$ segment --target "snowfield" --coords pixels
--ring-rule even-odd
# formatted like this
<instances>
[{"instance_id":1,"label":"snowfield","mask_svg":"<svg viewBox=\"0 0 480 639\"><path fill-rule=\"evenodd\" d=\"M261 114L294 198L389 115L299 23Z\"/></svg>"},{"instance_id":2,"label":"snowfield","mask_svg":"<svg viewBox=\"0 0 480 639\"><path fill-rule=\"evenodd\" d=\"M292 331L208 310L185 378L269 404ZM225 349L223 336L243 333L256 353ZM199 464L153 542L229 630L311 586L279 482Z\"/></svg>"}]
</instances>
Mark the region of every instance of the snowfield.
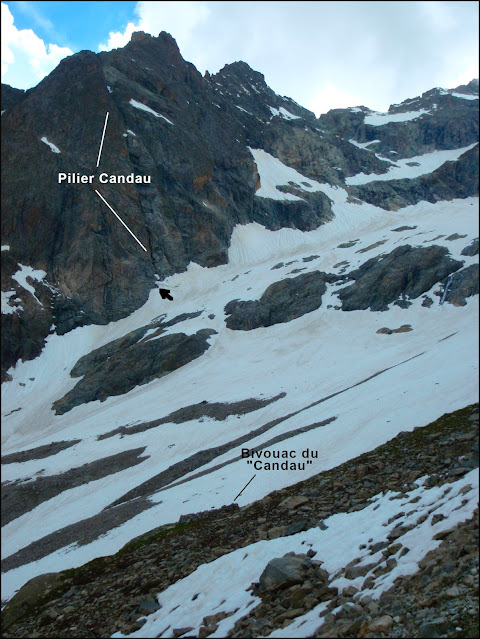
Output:
<instances>
[{"instance_id":1,"label":"snowfield","mask_svg":"<svg viewBox=\"0 0 480 639\"><path fill-rule=\"evenodd\" d=\"M426 114L430 114L429 110L421 109L417 111L389 114L391 113L373 113L365 116L364 123L365 125L380 126L390 123L396 123L410 121L418 118Z\"/></svg>"},{"instance_id":2,"label":"snowfield","mask_svg":"<svg viewBox=\"0 0 480 639\"><path fill-rule=\"evenodd\" d=\"M451 95L457 98L469 100L478 100L479 98L479 96L478 95L468 94L460 94L456 92L451 92Z\"/></svg>"},{"instance_id":3,"label":"snowfield","mask_svg":"<svg viewBox=\"0 0 480 639\"><path fill-rule=\"evenodd\" d=\"M361 173L345 179L346 185L359 185L369 183L375 181L384 181L409 178L412 179L433 172L446 162L458 160L461 155L475 147L477 143L459 149L436 151L430 153L399 160L396 160L393 166L389 167L388 172L383 174L367 174ZM364 148L373 142L363 144ZM357 143L356 146L362 146Z\"/></svg>"},{"instance_id":4,"label":"snowfield","mask_svg":"<svg viewBox=\"0 0 480 639\"><path fill-rule=\"evenodd\" d=\"M346 261L350 271L374 256L388 253L399 245L424 246L444 244L453 258L472 265L479 258L462 256L462 249L478 236L478 197L433 204L423 202L392 213L367 204L347 202L347 191L308 179L261 150L251 150L262 182L257 197L299 199L275 188L294 180L304 191L323 191L333 200L334 220L309 233L290 229L270 231L255 223L234 228L227 265L208 269L191 262L186 272L174 275L156 285L172 290L173 302L161 299L156 287L143 307L128 317L105 326L84 326L62 336L51 334L40 357L9 370L12 380L2 385L3 456L59 441L79 439L78 443L46 458L4 465L2 481L32 480L37 476L55 475L120 452L145 447L142 463L60 493L3 526L2 558L6 558L59 529L91 517L140 484L195 453L227 443L281 417L280 423L243 445L253 449L281 434L291 436L268 450L317 450L318 458L304 471L257 471L257 477L236 501L242 506L382 445L402 431L428 424L446 412L461 408L478 400L478 296L470 297L463 308L439 303L440 283L427 292L435 303L426 309L418 297L407 310L391 304L387 312L340 311L336 293L343 284L328 285L320 308L290 322L245 332L226 329L224 307L231 299L257 300L270 284L295 275L292 270L337 272ZM163 377L118 396L77 406L63 415L55 415L51 405L79 382L68 374L79 358L166 313L167 319L200 310L201 315L169 327L164 334L183 332L190 335L205 327L217 331L209 339L210 347L201 357ZM149 496L150 507L88 544L70 544L3 574L2 595L8 600L26 581L39 574L78 566L94 558L115 553L131 539L184 514L229 505L253 474L238 445L177 481ZM329 552L330 544L344 544L339 531L357 529L360 544L365 526L378 526L378 536L388 532L381 525L401 503L378 496L379 508L333 517L326 532L307 531L294 537L262 542L199 568L190 578L212 581L213 569L218 589L183 612L182 625L197 625L214 604L213 598L228 593L228 607L243 610L252 600L244 590L254 578L254 556L261 556L263 565L271 557L293 549L301 550L306 543L322 548L321 558L335 571L340 564L339 553ZM96 439L111 430L157 419L190 404L274 398L281 392L286 396L250 413L229 416L223 421L207 418L164 424L147 431ZM162 604L186 596L190 577L161 594ZM384 326L395 327L410 323L412 332L382 336L375 331ZM425 525L420 554L431 548L436 526ZM160 630L153 616L136 636L156 636ZM468 518L473 507L469 500L445 525ZM411 553L398 565L398 571L413 571L417 556ZM28 289L27 275L41 279L42 272L20 271L16 280ZM331 423L300 435L294 430L331 418ZM418 487L421 500L441 499L435 490ZM236 619L235 615L223 621L214 636L221 636ZM454 511L456 488L448 498ZM474 477L465 478L456 484L460 488ZM172 627L179 622L172 612ZM227 568L231 560L239 570ZM311 624L312 610L304 621ZM248 549L249 561L241 559Z\"/></svg>"}]
</instances>

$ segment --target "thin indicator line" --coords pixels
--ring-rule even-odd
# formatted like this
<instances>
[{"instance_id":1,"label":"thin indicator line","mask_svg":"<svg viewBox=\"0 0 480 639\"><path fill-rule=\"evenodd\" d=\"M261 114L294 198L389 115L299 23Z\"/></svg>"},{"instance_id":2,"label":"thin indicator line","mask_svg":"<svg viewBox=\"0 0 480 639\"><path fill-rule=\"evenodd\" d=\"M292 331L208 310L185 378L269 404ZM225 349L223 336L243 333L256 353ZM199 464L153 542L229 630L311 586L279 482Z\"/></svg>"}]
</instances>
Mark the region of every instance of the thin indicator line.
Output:
<instances>
[{"instance_id":1,"label":"thin indicator line","mask_svg":"<svg viewBox=\"0 0 480 639\"><path fill-rule=\"evenodd\" d=\"M97 194L107 206L114 214L117 218L140 245L146 252L148 252L147 250L137 237L135 235L123 221L120 217L105 199L95 188L95 191Z\"/></svg>"},{"instance_id":2,"label":"thin indicator line","mask_svg":"<svg viewBox=\"0 0 480 639\"><path fill-rule=\"evenodd\" d=\"M109 115L109 111L108 113L107 111L106 116L103 131L97 161L96 167L98 168L102 151L105 134Z\"/></svg>"},{"instance_id":3,"label":"thin indicator line","mask_svg":"<svg viewBox=\"0 0 480 639\"><path fill-rule=\"evenodd\" d=\"M251 483L256 476L256 473L249 481L235 498L233 501L235 502L236 500L250 483Z\"/></svg>"}]
</instances>

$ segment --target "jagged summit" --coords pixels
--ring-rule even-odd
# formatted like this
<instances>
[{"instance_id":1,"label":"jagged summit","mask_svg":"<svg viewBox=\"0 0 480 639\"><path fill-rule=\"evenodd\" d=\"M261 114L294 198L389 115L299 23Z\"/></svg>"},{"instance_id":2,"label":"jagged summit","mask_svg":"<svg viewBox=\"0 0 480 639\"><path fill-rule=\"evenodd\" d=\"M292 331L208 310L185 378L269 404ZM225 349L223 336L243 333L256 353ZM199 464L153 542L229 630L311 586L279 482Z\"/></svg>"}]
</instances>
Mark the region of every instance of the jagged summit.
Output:
<instances>
[{"instance_id":1,"label":"jagged summit","mask_svg":"<svg viewBox=\"0 0 480 639\"><path fill-rule=\"evenodd\" d=\"M153 36L143 31L135 31L132 33L131 40L129 40L133 43L138 42L142 42L149 43Z\"/></svg>"},{"instance_id":2,"label":"jagged summit","mask_svg":"<svg viewBox=\"0 0 480 639\"><path fill-rule=\"evenodd\" d=\"M254 83L265 84L265 79L263 74L251 68L249 64L243 61L237 61L232 63L226 64L224 66L216 75L219 77L227 76L231 74L239 76L246 77L250 78Z\"/></svg>"},{"instance_id":3,"label":"jagged summit","mask_svg":"<svg viewBox=\"0 0 480 639\"><path fill-rule=\"evenodd\" d=\"M130 42L124 48L129 51L135 49L140 46L146 48L153 48L162 55L181 57L180 51L176 41L172 35L165 31L161 31L157 37L153 36L142 31L133 31Z\"/></svg>"}]
</instances>

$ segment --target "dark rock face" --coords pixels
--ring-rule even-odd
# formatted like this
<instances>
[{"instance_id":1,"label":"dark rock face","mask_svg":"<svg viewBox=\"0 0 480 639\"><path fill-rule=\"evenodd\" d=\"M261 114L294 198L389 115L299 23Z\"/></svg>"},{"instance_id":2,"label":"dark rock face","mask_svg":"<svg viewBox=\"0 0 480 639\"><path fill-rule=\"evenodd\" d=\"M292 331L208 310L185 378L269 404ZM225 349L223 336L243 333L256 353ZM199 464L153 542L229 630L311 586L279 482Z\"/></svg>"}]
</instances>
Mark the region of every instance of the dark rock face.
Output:
<instances>
[{"instance_id":1,"label":"dark rock face","mask_svg":"<svg viewBox=\"0 0 480 639\"><path fill-rule=\"evenodd\" d=\"M326 283L335 281L338 277L321 272L316 271L296 277L284 279L269 286L258 301L245 301L233 300L226 305L225 312L229 316L226 320L227 327L234 330L251 330L255 328L269 326L290 321L314 310L321 306L322 295L326 292Z\"/></svg>"},{"instance_id":2,"label":"dark rock face","mask_svg":"<svg viewBox=\"0 0 480 639\"><path fill-rule=\"evenodd\" d=\"M456 272L449 286L445 299L448 302L456 306L466 306L466 298L479 294L479 264L473 264Z\"/></svg>"},{"instance_id":3,"label":"dark rock face","mask_svg":"<svg viewBox=\"0 0 480 639\"><path fill-rule=\"evenodd\" d=\"M434 245L427 248L405 245L397 248L386 256L378 256L367 261L358 269L347 275L356 282L340 290L338 296L342 302L342 310L348 311L370 309L374 311L382 311L387 310L389 304L407 296L414 299L430 289L435 283L443 281L452 273L461 268L462 263L448 257L448 250L444 247Z\"/></svg>"},{"instance_id":4,"label":"dark rock face","mask_svg":"<svg viewBox=\"0 0 480 639\"><path fill-rule=\"evenodd\" d=\"M36 309L33 311L24 307L24 313L21 315L14 313L6 315L2 313L2 333L1 342L3 371L2 372L2 382L10 377L6 371L20 359L26 360L35 358L40 354L45 343L45 340L50 331L50 322L47 313L38 313Z\"/></svg>"},{"instance_id":5,"label":"dark rock face","mask_svg":"<svg viewBox=\"0 0 480 639\"><path fill-rule=\"evenodd\" d=\"M1 108L2 112L5 112L17 105L23 99L25 95L25 91L21 89L17 89L10 86L2 83L1 88Z\"/></svg>"},{"instance_id":6,"label":"dark rock face","mask_svg":"<svg viewBox=\"0 0 480 639\"><path fill-rule=\"evenodd\" d=\"M211 329L202 329L190 337L183 333L172 334L158 339L124 346L121 350L115 350L108 359L103 358L85 372L84 376L71 391L62 398L54 403L53 408L57 414L62 414L81 404L97 400L103 401L111 396L124 394L136 386L148 383L154 379L162 377L182 366L199 357L209 348L208 338L216 332Z\"/></svg>"}]
</instances>

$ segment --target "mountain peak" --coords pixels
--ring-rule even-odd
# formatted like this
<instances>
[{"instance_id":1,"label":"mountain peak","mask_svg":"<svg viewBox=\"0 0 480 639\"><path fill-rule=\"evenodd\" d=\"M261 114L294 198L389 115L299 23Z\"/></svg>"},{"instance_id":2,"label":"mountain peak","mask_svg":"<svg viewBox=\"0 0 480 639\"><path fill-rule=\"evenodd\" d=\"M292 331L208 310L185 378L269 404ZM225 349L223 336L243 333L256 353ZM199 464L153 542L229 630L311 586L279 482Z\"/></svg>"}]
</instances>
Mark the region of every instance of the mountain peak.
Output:
<instances>
[{"instance_id":1,"label":"mountain peak","mask_svg":"<svg viewBox=\"0 0 480 639\"><path fill-rule=\"evenodd\" d=\"M141 42L150 41L152 40L152 36L143 31L135 31L134 33L133 31L131 38L131 42Z\"/></svg>"},{"instance_id":2,"label":"mountain peak","mask_svg":"<svg viewBox=\"0 0 480 639\"><path fill-rule=\"evenodd\" d=\"M135 31L132 35L127 47L136 47L140 45L143 47L154 47L156 46L161 48L163 52L176 57L182 57L176 41L171 34L162 30L157 37L151 35L143 31Z\"/></svg>"},{"instance_id":3,"label":"mountain peak","mask_svg":"<svg viewBox=\"0 0 480 639\"><path fill-rule=\"evenodd\" d=\"M246 62L242 61L237 61L232 63L227 64L215 75L222 76L226 76L230 75L246 77L251 80L259 82L265 83L265 78L263 74L251 68Z\"/></svg>"}]
</instances>

